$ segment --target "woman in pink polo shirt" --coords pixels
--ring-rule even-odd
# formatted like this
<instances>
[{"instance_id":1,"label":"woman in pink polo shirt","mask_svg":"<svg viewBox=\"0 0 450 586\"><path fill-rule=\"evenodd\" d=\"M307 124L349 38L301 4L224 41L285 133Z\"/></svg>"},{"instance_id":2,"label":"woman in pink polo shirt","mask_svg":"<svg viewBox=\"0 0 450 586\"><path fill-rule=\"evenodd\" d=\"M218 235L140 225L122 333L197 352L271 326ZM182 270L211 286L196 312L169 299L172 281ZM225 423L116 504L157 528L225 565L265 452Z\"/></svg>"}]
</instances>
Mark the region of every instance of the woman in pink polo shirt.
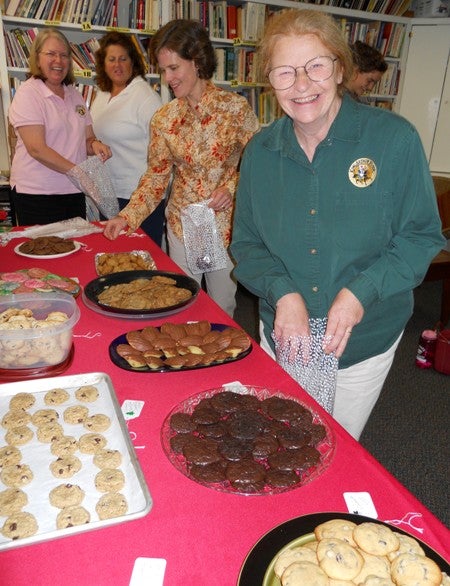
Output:
<instances>
[{"instance_id":1,"label":"woman in pink polo shirt","mask_svg":"<svg viewBox=\"0 0 450 586\"><path fill-rule=\"evenodd\" d=\"M85 160L88 155L97 155L104 161L112 155L109 147L97 140L93 132L91 116L81 95L73 85L74 79L69 41L61 32L49 27L38 34L31 48L29 63L30 78L18 88L9 110L9 120L17 135L17 142L11 168L11 204L17 225L46 224L79 216L86 218L85 196L74 185L67 175L72 168Z\"/></svg>"}]
</instances>

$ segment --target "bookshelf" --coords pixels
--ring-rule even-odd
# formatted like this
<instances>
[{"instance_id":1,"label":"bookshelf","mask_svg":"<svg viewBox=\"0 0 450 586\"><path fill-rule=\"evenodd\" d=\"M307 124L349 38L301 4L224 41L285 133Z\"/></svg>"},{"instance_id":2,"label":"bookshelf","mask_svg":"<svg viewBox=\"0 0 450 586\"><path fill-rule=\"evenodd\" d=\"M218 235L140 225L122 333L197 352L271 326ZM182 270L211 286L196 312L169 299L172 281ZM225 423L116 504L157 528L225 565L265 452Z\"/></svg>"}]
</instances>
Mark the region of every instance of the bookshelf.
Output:
<instances>
[{"instance_id":1,"label":"bookshelf","mask_svg":"<svg viewBox=\"0 0 450 586\"><path fill-rule=\"evenodd\" d=\"M407 7L401 0L322 0L318 3L304 3L293 0L220 0L207 1L193 0L5 0L5 12L0 17L3 33L0 37L0 90L3 103L4 122L7 127L7 112L15 87L26 78L26 45L32 40L26 37L47 26L58 26L73 45L76 74L79 87L88 102L95 88L95 73L92 68L92 57L97 40L109 30L114 29L131 34L145 48L145 43L161 24L173 18L192 18L200 20L208 29L218 57L219 66L214 80L217 84L246 96L264 125L280 114L273 96L261 76L257 60L256 46L264 27L265 20L275 11L292 8L304 8L324 11L332 14L338 21L349 42L360 40L367 42L383 52L389 65L389 74L385 74L380 85L368 98L370 103L396 110L401 91L411 26L411 19L401 15ZM159 84L159 76L149 70L148 77L150 83ZM164 101L170 100L169 90L162 85L161 94ZM10 46L12 41L16 43L16 53L24 52L21 60Z\"/></svg>"}]
</instances>

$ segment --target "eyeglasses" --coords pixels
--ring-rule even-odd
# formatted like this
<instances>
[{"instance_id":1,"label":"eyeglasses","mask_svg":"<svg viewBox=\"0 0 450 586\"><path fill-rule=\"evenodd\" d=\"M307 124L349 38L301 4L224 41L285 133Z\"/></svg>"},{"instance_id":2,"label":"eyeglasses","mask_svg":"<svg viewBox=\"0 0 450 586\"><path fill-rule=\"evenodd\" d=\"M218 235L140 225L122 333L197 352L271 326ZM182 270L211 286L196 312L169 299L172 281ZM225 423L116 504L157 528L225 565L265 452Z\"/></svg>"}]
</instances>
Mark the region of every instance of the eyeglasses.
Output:
<instances>
[{"instance_id":1,"label":"eyeglasses","mask_svg":"<svg viewBox=\"0 0 450 586\"><path fill-rule=\"evenodd\" d=\"M319 56L308 61L304 66L294 67L289 65L279 66L272 69L268 74L268 78L271 85L275 90L286 90L293 86L298 76L298 70L304 69L305 73L310 80L314 82L324 82L332 76L334 69L334 63L339 59L328 56Z\"/></svg>"},{"instance_id":2,"label":"eyeglasses","mask_svg":"<svg viewBox=\"0 0 450 586\"><path fill-rule=\"evenodd\" d=\"M51 59L55 59L59 57L61 60L66 61L70 59L71 57L69 54L65 53L60 53L53 51L48 51L44 52L39 53Z\"/></svg>"}]
</instances>

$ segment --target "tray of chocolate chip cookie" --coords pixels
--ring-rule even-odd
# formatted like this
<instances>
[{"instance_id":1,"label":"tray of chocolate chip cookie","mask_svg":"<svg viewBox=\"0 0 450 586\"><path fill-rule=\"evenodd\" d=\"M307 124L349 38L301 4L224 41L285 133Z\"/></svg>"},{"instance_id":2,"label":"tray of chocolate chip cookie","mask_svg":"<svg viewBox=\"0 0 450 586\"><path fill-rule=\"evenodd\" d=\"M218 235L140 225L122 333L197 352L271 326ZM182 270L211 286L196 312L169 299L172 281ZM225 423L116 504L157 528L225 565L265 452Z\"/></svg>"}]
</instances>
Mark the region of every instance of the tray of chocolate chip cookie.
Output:
<instances>
[{"instance_id":1,"label":"tray of chocolate chip cookie","mask_svg":"<svg viewBox=\"0 0 450 586\"><path fill-rule=\"evenodd\" d=\"M192 480L215 490L237 494L254 495L270 495L294 489L312 481L325 471L333 458L335 446L334 435L326 420L297 398L274 389L233 383L225 386L201 392L177 405L167 416L162 427L161 436L163 448L170 462L182 473Z\"/></svg>"},{"instance_id":2,"label":"tray of chocolate chip cookie","mask_svg":"<svg viewBox=\"0 0 450 586\"><path fill-rule=\"evenodd\" d=\"M144 516L152 509L152 499L141 470L110 377L104 373L87 373L77 375L3 384L0 396L0 551L19 546L71 535L123 522Z\"/></svg>"}]
</instances>

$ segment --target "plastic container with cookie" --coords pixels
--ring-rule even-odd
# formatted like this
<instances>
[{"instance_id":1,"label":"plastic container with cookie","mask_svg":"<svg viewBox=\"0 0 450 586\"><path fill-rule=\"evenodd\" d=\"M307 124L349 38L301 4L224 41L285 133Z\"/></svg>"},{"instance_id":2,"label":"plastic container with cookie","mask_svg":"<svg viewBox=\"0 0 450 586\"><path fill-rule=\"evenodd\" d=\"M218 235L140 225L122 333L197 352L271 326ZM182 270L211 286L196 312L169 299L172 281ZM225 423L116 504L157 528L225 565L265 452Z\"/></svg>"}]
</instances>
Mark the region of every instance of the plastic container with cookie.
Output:
<instances>
[{"instance_id":1,"label":"plastic container with cookie","mask_svg":"<svg viewBox=\"0 0 450 586\"><path fill-rule=\"evenodd\" d=\"M0 297L0 381L9 381L46 376L62 372L70 365L73 355L73 329L80 316L80 312L75 300L71 295L62 292L9 295Z\"/></svg>"}]
</instances>

